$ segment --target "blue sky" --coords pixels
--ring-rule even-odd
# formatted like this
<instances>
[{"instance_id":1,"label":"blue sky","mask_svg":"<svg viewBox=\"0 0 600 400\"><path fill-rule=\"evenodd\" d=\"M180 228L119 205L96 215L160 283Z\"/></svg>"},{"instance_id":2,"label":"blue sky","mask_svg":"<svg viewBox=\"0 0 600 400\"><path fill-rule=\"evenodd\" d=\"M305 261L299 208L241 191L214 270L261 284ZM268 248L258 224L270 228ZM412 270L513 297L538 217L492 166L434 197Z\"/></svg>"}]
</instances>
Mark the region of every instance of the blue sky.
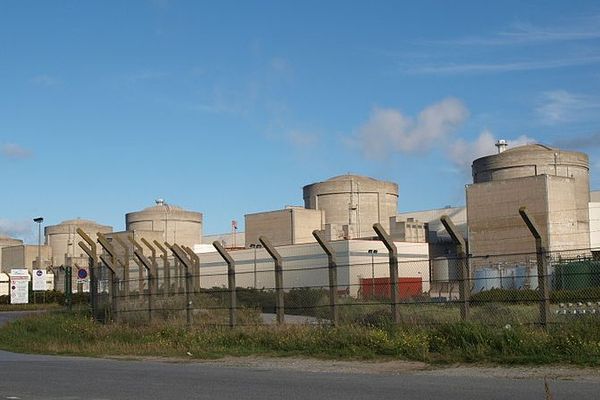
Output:
<instances>
[{"instance_id":1,"label":"blue sky","mask_svg":"<svg viewBox=\"0 0 600 400\"><path fill-rule=\"evenodd\" d=\"M0 232L34 241L36 230L31 218L42 214L49 225L79 216L124 229L124 213L150 206L158 196L173 204L205 213L205 234L229 231L232 218L242 222L244 214L302 204L302 185L350 172L398 182L400 189L399 210L405 211L464 204L464 185L469 183L472 158L494 152L493 141L502 138L516 144L535 141L589 153L592 188L600 189L600 4L592 1L510 2L385 1L213 2L166 0L144 1L0 1L0 163L3 193L0 197Z\"/></svg>"}]
</instances>

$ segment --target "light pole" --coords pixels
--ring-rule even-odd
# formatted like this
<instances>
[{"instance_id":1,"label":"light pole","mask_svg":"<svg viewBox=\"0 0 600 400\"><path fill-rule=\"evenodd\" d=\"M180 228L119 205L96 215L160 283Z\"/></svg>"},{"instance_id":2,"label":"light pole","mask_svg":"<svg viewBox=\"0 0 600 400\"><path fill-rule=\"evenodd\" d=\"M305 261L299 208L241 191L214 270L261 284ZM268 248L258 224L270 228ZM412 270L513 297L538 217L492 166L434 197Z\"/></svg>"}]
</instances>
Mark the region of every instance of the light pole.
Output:
<instances>
[{"instance_id":1,"label":"light pole","mask_svg":"<svg viewBox=\"0 0 600 400\"><path fill-rule=\"evenodd\" d=\"M164 241L167 242L168 240L167 234L168 224L168 213L170 212L170 208L168 204L166 203L164 199L160 198L159 198L155 200L155 203L159 206L164 206L165 208L165 212L164 233ZM175 236L172 241L175 242Z\"/></svg>"},{"instance_id":2,"label":"light pole","mask_svg":"<svg viewBox=\"0 0 600 400\"><path fill-rule=\"evenodd\" d=\"M378 249L369 249L367 253L371 255L371 269L372 275L371 273L372 280L371 285L372 283L371 294L371 299L375 299L375 281L374 262L374 255L378 253Z\"/></svg>"},{"instance_id":3,"label":"light pole","mask_svg":"<svg viewBox=\"0 0 600 400\"><path fill-rule=\"evenodd\" d=\"M254 276L254 287L256 290L257 286L257 248L262 248L262 245L260 244L250 244L250 248L253 248L254 250L254 270L253 268Z\"/></svg>"},{"instance_id":4,"label":"light pole","mask_svg":"<svg viewBox=\"0 0 600 400\"><path fill-rule=\"evenodd\" d=\"M37 265L37 269L42 269L41 264L41 225L44 220L44 218L42 217L38 217L33 219L34 222L38 224L38 250Z\"/></svg>"}]
</instances>

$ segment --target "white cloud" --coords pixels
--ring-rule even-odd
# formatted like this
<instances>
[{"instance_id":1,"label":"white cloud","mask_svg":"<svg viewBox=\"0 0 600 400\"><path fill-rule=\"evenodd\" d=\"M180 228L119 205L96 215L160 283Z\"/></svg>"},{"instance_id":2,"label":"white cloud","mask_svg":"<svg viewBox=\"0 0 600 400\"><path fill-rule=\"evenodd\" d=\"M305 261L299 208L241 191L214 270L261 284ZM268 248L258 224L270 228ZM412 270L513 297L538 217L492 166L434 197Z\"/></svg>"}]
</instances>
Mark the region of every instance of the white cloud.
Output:
<instances>
[{"instance_id":1,"label":"white cloud","mask_svg":"<svg viewBox=\"0 0 600 400\"><path fill-rule=\"evenodd\" d=\"M367 122L359 128L357 137L353 138L353 143L361 148L364 154L370 158L386 157L390 152L410 153L428 150L443 140L465 121L469 114L468 110L462 102L455 98L447 98L439 102L431 105L420 112L416 120L406 116L396 109L384 108L375 108Z\"/></svg>"},{"instance_id":2,"label":"white cloud","mask_svg":"<svg viewBox=\"0 0 600 400\"><path fill-rule=\"evenodd\" d=\"M33 77L30 79L30 83L41 86L49 87L54 86L60 85L62 82L58 79L54 77L45 74L41 74Z\"/></svg>"},{"instance_id":3,"label":"white cloud","mask_svg":"<svg viewBox=\"0 0 600 400\"><path fill-rule=\"evenodd\" d=\"M0 236L8 236L13 238L28 239L32 238L33 231L33 227L32 222L26 221L17 221L4 219L0 219Z\"/></svg>"},{"instance_id":4,"label":"white cloud","mask_svg":"<svg viewBox=\"0 0 600 400\"><path fill-rule=\"evenodd\" d=\"M540 44L573 41L587 40L600 38L600 15L592 15L570 21L566 24L561 25L557 23L550 26L537 26L531 23L517 22L508 27L508 29L486 36L474 36L448 40L430 41L425 43L464 46L491 46L524 45Z\"/></svg>"},{"instance_id":5,"label":"white cloud","mask_svg":"<svg viewBox=\"0 0 600 400\"><path fill-rule=\"evenodd\" d=\"M32 156L32 152L29 150L17 144L12 143L8 143L2 145L0 149L1 154L5 157L11 159L23 159L28 158Z\"/></svg>"},{"instance_id":6,"label":"white cloud","mask_svg":"<svg viewBox=\"0 0 600 400\"><path fill-rule=\"evenodd\" d=\"M469 142L460 138L451 145L448 154L450 160L459 168L463 171L468 171L473 161L478 158L497 153L495 145L497 139L492 132L486 129L473 141ZM514 139L507 140L509 148L536 142L535 140L525 135L522 135Z\"/></svg>"},{"instance_id":7,"label":"white cloud","mask_svg":"<svg viewBox=\"0 0 600 400\"><path fill-rule=\"evenodd\" d=\"M540 99L536 108L536 112L544 124L551 125L573 121L584 118L594 114L600 109L600 98L592 96L572 93L564 90L555 90L542 93Z\"/></svg>"},{"instance_id":8,"label":"white cloud","mask_svg":"<svg viewBox=\"0 0 600 400\"><path fill-rule=\"evenodd\" d=\"M445 75L471 73L495 73L519 71L538 70L562 68L574 66L594 64L600 63L600 55L592 55L583 57L567 57L554 59L514 61L491 63L463 63L441 64L429 64L401 67L403 72L413 74L432 74Z\"/></svg>"}]
</instances>

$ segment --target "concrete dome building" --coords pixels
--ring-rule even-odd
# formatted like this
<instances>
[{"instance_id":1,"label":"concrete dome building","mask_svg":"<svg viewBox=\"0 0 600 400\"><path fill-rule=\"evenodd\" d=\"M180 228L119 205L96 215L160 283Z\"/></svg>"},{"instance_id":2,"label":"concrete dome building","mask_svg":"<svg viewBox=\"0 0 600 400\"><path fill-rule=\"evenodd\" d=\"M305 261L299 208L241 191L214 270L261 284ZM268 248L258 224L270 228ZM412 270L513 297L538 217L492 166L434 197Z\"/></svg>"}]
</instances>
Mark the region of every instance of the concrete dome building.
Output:
<instances>
[{"instance_id":1,"label":"concrete dome building","mask_svg":"<svg viewBox=\"0 0 600 400\"><path fill-rule=\"evenodd\" d=\"M589 216L588 204L590 200L589 171L589 159L585 153L558 149L541 144L529 144L502 151L497 154L477 159L472 163L473 183L478 183L533 176L544 175L572 178L575 190L575 205L577 209L577 224L588 226ZM580 226L582 230L589 230L589 227Z\"/></svg>"},{"instance_id":2,"label":"concrete dome building","mask_svg":"<svg viewBox=\"0 0 600 400\"><path fill-rule=\"evenodd\" d=\"M303 195L306 208L325 211L325 224L328 224L347 227L347 238L355 238L376 236L371 226L379 221L389 231L390 217L396 216L398 204L398 184L391 182L383 181L368 177L348 174L334 177L322 182L315 183L304 186Z\"/></svg>"},{"instance_id":3,"label":"concrete dome building","mask_svg":"<svg viewBox=\"0 0 600 400\"><path fill-rule=\"evenodd\" d=\"M498 153L477 159L472 163L473 184L467 188L467 215L471 253L477 255L531 251L533 240L518 213L520 207L525 205L536 220L551 250L582 250L589 247L589 157L584 153L553 148L542 144L531 144L504 150L507 142L497 141Z\"/></svg>"},{"instance_id":4,"label":"concrete dome building","mask_svg":"<svg viewBox=\"0 0 600 400\"><path fill-rule=\"evenodd\" d=\"M14 246L23 244L23 241L19 239L15 239L7 236L0 236L0 249L4 247Z\"/></svg>"},{"instance_id":5,"label":"concrete dome building","mask_svg":"<svg viewBox=\"0 0 600 400\"><path fill-rule=\"evenodd\" d=\"M177 206L167 204L164 200L158 199L155 206L146 208L140 211L133 212L126 214L126 231L145 231L162 232L164 241L192 247L196 244L202 243L202 228L203 216L201 212L189 211Z\"/></svg>"},{"instance_id":6,"label":"concrete dome building","mask_svg":"<svg viewBox=\"0 0 600 400\"><path fill-rule=\"evenodd\" d=\"M502 151L497 154L484 157L475 160L472 165L473 183L478 183L523 177L542 175L542 174L573 178L576 186L577 198L580 203L577 207L586 208L590 199L589 178L589 159L585 153L558 149L541 144L529 144Z\"/></svg>"},{"instance_id":7,"label":"concrete dome building","mask_svg":"<svg viewBox=\"0 0 600 400\"><path fill-rule=\"evenodd\" d=\"M59 224L45 227L44 230L46 240L46 244L50 246L52 253L52 264L55 266L67 265L66 258L74 258L87 257L78 244L81 239L77 233L77 228L81 229L92 238L96 238L97 231L106 234L112 232L113 227L99 224L91 220L81 219L65 220Z\"/></svg>"}]
</instances>

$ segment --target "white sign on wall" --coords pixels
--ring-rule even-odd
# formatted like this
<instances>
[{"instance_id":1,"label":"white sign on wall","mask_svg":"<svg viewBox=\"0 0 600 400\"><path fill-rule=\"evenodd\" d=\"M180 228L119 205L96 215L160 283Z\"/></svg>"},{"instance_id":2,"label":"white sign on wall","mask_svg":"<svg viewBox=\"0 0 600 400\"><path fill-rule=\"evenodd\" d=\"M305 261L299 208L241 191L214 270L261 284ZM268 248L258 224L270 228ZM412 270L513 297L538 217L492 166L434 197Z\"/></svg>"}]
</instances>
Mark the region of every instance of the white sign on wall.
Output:
<instances>
[{"instance_id":1,"label":"white sign on wall","mask_svg":"<svg viewBox=\"0 0 600 400\"><path fill-rule=\"evenodd\" d=\"M29 299L28 298L28 292L29 274L27 269L11 269L10 276L10 288L11 304L27 304Z\"/></svg>"},{"instance_id":2,"label":"white sign on wall","mask_svg":"<svg viewBox=\"0 0 600 400\"><path fill-rule=\"evenodd\" d=\"M46 271L41 269L35 269L33 270L32 281L32 290L35 291L46 291L47 289L46 275Z\"/></svg>"}]
</instances>

